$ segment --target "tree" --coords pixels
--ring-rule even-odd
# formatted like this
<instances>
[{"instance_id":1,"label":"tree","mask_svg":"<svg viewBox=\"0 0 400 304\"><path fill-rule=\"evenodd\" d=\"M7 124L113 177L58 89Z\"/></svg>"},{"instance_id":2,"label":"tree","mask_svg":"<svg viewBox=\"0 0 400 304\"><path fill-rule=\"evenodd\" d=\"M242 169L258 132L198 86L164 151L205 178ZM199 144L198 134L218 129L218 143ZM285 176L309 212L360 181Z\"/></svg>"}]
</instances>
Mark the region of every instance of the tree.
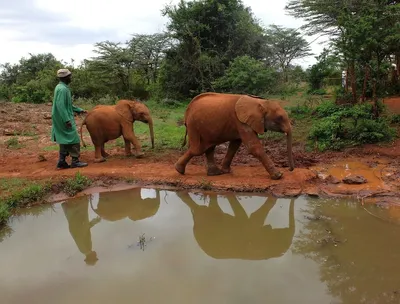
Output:
<instances>
[{"instance_id":1,"label":"tree","mask_svg":"<svg viewBox=\"0 0 400 304\"><path fill-rule=\"evenodd\" d=\"M263 58L263 30L254 17L250 9L244 6L240 0L203 0L185 1L181 0L177 5L167 5L163 11L163 15L169 18L168 30L172 38L177 41L176 45L168 51L163 67L164 71L160 77L160 83L164 92L177 97L189 97L206 90L213 90L213 81L222 76L232 60L236 57L246 55L258 59Z\"/></svg>"},{"instance_id":2,"label":"tree","mask_svg":"<svg viewBox=\"0 0 400 304\"><path fill-rule=\"evenodd\" d=\"M341 53L346 64L350 80L354 103L358 101L357 91L360 75L363 80L362 85L363 89L362 100L364 100L365 92L368 86L372 86L372 94L377 102L378 95L382 95L385 91L383 83L387 73L387 64L390 60L390 56L400 48L399 28L400 8L399 1L387 0L355 0L351 1L341 0L291 0L286 8L292 16L305 19L306 23L303 28L310 34L318 33L331 35L333 39L333 44Z\"/></svg>"},{"instance_id":3,"label":"tree","mask_svg":"<svg viewBox=\"0 0 400 304\"><path fill-rule=\"evenodd\" d=\"M324 48L320 55L316 57L317 63L311 66L309 70L308 80L310 87L310 91L316 91L322 88L323 82L326 77L340 75L340 60L339 56L331 51L330 49Z\"/></svg>"},{"instance_id":4,"label":"tree","mask_svg":"<svg viewBox=\"0 0 400 304\"><path fill-rule=\"evenodd\" d=\"M261 62L249 56L241 56L234 59L224 75L214 82L214 87L222 91L239 94L249 94L260 95L265 93L270 90L273 90L274 86L276 86L276 82L277 76L275 71L270 68L265 68Z\"/></svg>"},{"instance_id":5,"label":"tree","mask_svg":"<svg viewBox=\"0 0 400 304\"><path fill-rule=\"evenodd\" d=\"M30 54L30 57L21 59L18 64L12 65L8 63L2 65L3 69L0 75L0 97L17 102L24 102L41 103L50 101L53 89L57 83L57 79L55 74L57 70L66 64L58 60L50 53L44 53L42 54Z\"/></svg>"},{"instance_id":6,"label":"tree","mask_svg":"<svg viewBox=\"0 0 400 304\"><path fill-rule=\"evenodd\" d=\"M171 40L168 34L162 33L156 33L148 35L142 34L134 34L132 38L128 43L129 50L133 55L135 62L137 68L142 71L143 75L149 85L152 82L156 82L159 70L161 63L165 56L165 52L171 47Z\"/></svg>"},{"instance_id":7,"label":"tree","mask_svg":"<svg viewBox=\"0 0 400 304\"><path fill-rule=\"evenodd\" d=\"M290 28L285 28L281 26L276 25L272 25L266 30L267 37L267 41L268 47L278 63L281 70L282 70L285 82L288 82L288 70L292 62L296 59L303 58L312 55L311 50L309 44L305 39L301 37L301 34L294 29Z\"/></svg>"}]
</instances>

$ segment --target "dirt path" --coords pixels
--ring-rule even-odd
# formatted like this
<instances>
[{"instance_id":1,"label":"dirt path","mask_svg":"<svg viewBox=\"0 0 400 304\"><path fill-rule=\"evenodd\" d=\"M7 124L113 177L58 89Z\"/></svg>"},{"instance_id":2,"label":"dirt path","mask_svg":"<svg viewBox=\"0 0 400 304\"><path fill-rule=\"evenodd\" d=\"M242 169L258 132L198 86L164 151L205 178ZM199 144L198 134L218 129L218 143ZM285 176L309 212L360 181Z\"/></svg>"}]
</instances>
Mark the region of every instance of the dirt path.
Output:
<instances>
[{"instance_id":1,"label":"dirt path","mask_svg":"<svg viewBox=\"0 0 400 304\"><path fill-rule=\"evenodd\" d=\"M102 180L120 178L139 182L146 185L170 185L182 188L195 188L242 191L250 192L255 191L269 192L277 196L296 196L300 194L306 194L318 196L352 196L360 199L375 197L381 202L386 201L396 202L400 188L400 139L389 146L382 147L371 145L342 152L316 153L305 153L302 143L294 144L294 154L296 169L292 172L287 171L287 159L284 144L271 142L265 148L275 163L284 173L283 179L276 181L271 180L259 161L252 156L242 147L234 159L231 174L212 177L205 176L204 157L196 157L189 164L185 175L178 174L174 168L174 164L182 152L178 151L160 153L148 152L143 159L128 158L123 155L123 148L115 148L108 150L112 155L106 162L98 164L93 163L94 151L82 151L82 160L87 161L90 166L80 169L55 170L58 154L57 150L45 151L42 149L50 146L50 130L51 126L50 105L28 105L0 104L0 135L0 178L16 177L34 179L60 178L74 175L78 171L89 177ZM350 175L362 175L367 179L367 183L359 185L344 184L341 180ZM15 132L23 146L18 149L7 148L7 143ZM226 152L226 145L220 145L216 152L216 160L220 163ZM90 138L86 133L85 142L91 143ZM81 118L77 117L78 125Z\"/></svg>"}]
</instances>

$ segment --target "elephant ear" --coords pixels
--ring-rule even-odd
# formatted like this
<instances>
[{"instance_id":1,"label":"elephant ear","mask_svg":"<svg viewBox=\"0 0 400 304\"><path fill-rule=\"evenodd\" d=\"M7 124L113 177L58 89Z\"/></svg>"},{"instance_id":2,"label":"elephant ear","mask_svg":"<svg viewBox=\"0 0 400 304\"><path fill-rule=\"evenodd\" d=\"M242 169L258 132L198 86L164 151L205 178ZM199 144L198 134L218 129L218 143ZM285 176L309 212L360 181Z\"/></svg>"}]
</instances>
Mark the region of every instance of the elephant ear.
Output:
<instances>
[{"instance_id":1,"label":"elephant ear","mask_svg":"<svg viewBox=\"0 0 400 304\"><path fill-rule=\"evenodd\" d=\"M235 108L236 114L240 122L244 123L251 127L253 130L259 134L264 134L264 108L262 105L262 101L248 96L242 96L236 103Z\"/></svg>"},{"instance_id":2,"label":"elephant ear","mask_svg":"<svg viewBox=\"0 0 400 304\"><path fill-rule=\"evenodd\" d=\"M124 118L130 122L133 122L133 118L131 110L131 105L129 100L121 100L116 104L115 109L117 112L119 114Z\"/></svg>"}]
</instances>

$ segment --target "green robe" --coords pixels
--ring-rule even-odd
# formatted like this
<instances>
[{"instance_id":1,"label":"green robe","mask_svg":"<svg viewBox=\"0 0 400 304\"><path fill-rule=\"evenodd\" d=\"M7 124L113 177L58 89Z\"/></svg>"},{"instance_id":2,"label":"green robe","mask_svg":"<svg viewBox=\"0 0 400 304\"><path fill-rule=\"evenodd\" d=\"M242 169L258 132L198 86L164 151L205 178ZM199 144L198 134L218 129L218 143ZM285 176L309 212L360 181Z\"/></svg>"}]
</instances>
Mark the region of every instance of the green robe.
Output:
<instances>
[{"instance_id":1,"label":"green robe","mask_svg":"<svg viewBox=\"0 0 400 304\"><path fill-rule=\"evenodd\" d=\"M72 100L71 92L68 86L64 83L60 82L56 87L54 91L53 103L52 108L52 125L51 140L59 144L75 144L80 143L79 135L78 134L73 112L82 112L82 109L73 105ZM69 120L72 126L71 128L67 128L66 124Z\"/></svg>"}]
</instances>

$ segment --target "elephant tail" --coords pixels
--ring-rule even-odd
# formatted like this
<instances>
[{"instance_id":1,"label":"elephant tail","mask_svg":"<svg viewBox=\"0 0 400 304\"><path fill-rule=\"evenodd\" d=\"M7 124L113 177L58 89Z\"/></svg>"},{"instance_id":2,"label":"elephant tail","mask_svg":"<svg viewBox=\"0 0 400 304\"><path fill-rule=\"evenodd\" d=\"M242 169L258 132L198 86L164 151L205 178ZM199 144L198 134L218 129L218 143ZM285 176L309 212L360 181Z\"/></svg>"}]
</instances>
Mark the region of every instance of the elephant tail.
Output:
<instances>
[{"instance_id":1,"label":"elephant tail","mask_svg":"<svg viewBox=\"0 0 400 304\"><path fill-rule=\"evenodd\" d=\"M187 127L185 123L185 127L186 127L184 139L181 147L182 148L186 145L187 141L186 143L187 133Z\"/></svg>"},{"instance_id":2,"label":"elephant tail","mask_svg":"<svg viewBox=\"0 0 400 304\"><path fill-rule=\"evenodd\" d=\"M83 139L82 130L83 125L86 125L86 116L85 118L82 122L80 126L80 133L81 141L84 147L86 147L86 144Z\"/></svg>"}]
</instances>

